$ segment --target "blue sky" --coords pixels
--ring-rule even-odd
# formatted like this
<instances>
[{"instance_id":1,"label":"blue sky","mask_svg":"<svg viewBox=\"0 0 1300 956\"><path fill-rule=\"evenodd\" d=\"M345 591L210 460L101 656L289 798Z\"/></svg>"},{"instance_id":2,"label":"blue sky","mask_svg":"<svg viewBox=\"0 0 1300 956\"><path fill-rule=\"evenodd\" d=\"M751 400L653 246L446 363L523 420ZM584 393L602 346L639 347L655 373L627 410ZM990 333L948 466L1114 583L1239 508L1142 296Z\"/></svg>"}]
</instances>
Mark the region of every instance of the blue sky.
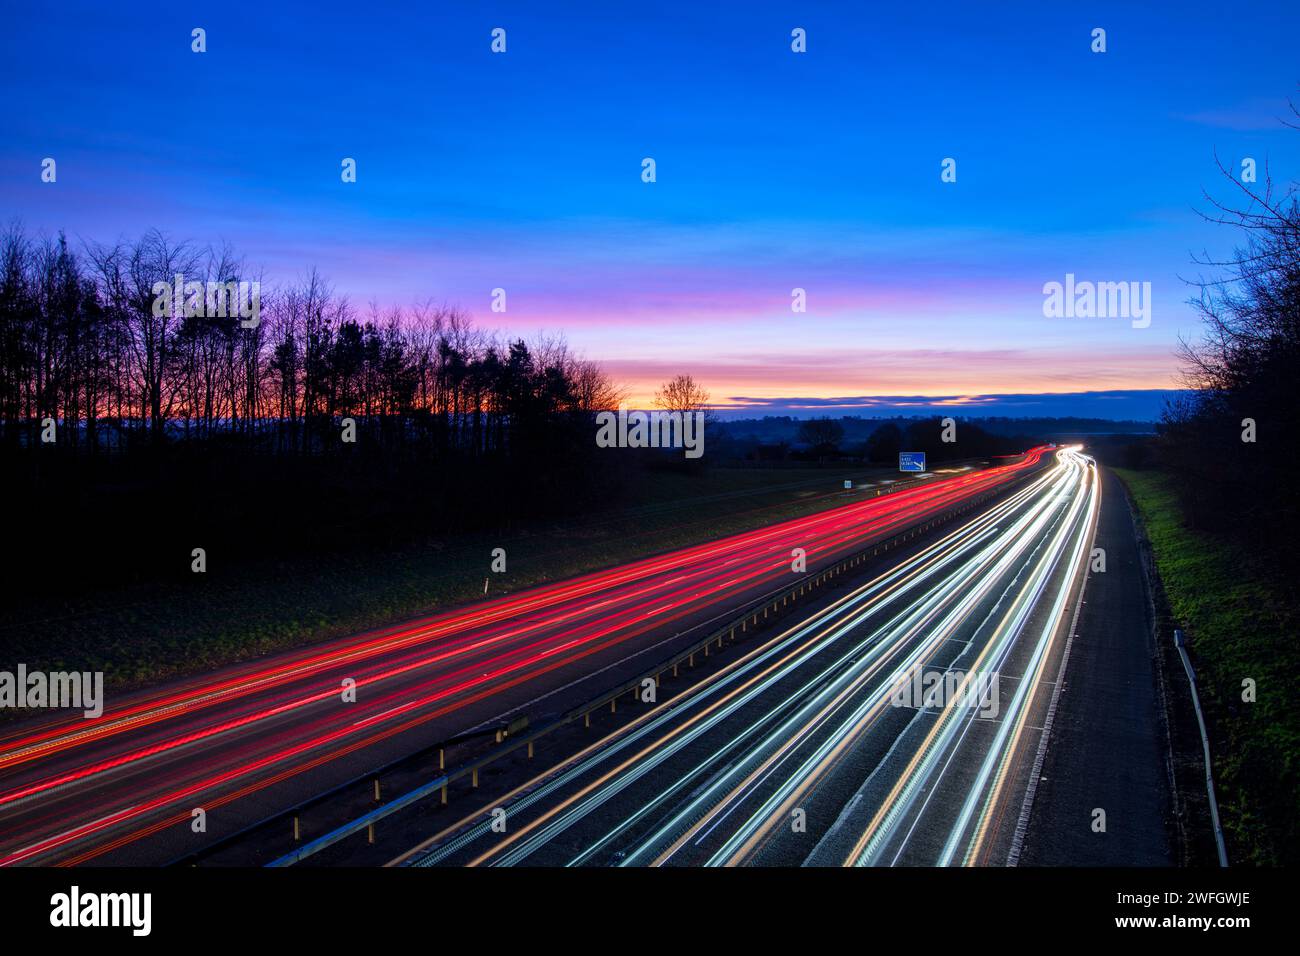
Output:
<instances>
[{"instance_id":1,"label":"blue sky","mask_svg":"<svg viewBox=\"0 0 1300 956\"><path fill-rule=\"evenodd\" d=\"M140 4L73 3L11 10L1 41L11 100L0 119L0 211L33 229L104 241L158 227L178 238L231 243L275 281L290 281L315 264L359 305L434 300L467 308L482 324L521 334L557 330L641 394L672 372L693 371L719 400L880 395L955 395L1158 388L1174 385L1173 346L1197 327L1186 300L1193 252L1226 253L1237 237L1196 219L1202 187L1229 196L1214 167L1215 152L1234 169L1249 155L1285 183L1299 178L1300 136L1276 123L1297 89L1300 6L1279 4L929 4L891 9L867 4L426 4ZM1152 282L1153 322L1144 330L1117 319L1044 319L1042 286L1071 272L1086 280ZM57 158L58 183L40 182L40 159ZM487 311L494 287L508 289L508 312ZM808 312L791 314L791 288L807 289ZM357 183L340 182L341 158L357 159ZM957 159L957 183L940 182L942 158ZM207 30L207 53L191 53L191 28ZM808 53L790 51L792 28L807 30ZM490 52L492 28L507 30L507 53ZM1092 28L1107 30L1107 53L1090 52ZM656 159L657 183L641 182L641 159Z\"/></svg>"}]
</instances>

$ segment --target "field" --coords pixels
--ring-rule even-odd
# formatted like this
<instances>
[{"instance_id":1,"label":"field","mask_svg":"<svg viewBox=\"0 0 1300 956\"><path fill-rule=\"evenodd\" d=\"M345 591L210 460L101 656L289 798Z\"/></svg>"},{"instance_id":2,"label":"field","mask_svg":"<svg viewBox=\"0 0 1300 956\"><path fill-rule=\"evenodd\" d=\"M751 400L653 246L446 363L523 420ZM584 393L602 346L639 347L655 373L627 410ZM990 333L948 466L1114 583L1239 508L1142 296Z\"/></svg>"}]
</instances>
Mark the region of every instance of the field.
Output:
<instances>
[{"instance_id":1,"label":"field","mask_svg":"<svg viewBox=\"0 0 1300 956\"><path fill-rule=\"evenodd\" d=\"M847 498L842 483L898 478L897 472L868 468L717 468L699 473L647 470L625 498L636 506L596 505L580 519L534 524L505 533L464 535L393 551L340 555L319 554L305 561L269 562L220 574L196 574L182 587L103 591L70 606L8 606L0 623L0 659L44 670L104 670L109 689L132 688L425 615L440 608L482 599L486 578L490 597L839 505L874 492L860 489ZM494 548L506 550L506 574L489 573Z\"/></svg>"}]
</instances>

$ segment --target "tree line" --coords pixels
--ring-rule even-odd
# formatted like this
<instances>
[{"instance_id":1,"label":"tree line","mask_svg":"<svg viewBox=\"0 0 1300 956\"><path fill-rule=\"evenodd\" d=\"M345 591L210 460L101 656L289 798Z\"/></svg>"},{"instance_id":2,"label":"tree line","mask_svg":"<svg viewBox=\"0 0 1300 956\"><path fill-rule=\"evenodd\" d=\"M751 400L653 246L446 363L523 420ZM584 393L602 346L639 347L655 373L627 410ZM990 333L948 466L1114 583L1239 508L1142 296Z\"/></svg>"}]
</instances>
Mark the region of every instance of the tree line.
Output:
<instances>
[{"instance_id":1,"label":"tree line","mask_svg":"<svg viewBox=\"0 0 1300 956\"><path fill-rule=\"evenodd\" d=\"M1278 190L1266 174L1263 184L1243 182L1220 167L1238 198L1230 203L1206 197L1211 207L1205 218L1240 229L1243 241L1230 256L1220 260L1203 257L1197 263L1212 271L1212 278L1196 282L1198 293L1192 301L1204 324L1200 338L1182 343L1183 377L1191 392L1168 406L1160 424L1157 452L1176 484L1189 522L1234 537L1291 580L1300 566L1295 542L1300 531L1300 501L1294 491L1300 460L1300 449L1295 440L1300 424L1300 403L1295 395L1300 376L1300 200L1295 183Z\"/></svg>"},{"instance_id":2,"label":"tree line","mask_svg":"<svg viewBox=\"0 0 1300 956\"><path fill-rule=\"evenodd\" d=\"M230 248L202 248L153 231L134 241L72 249L65 237L36 239L14 224L0 238L0 443L10 449L49 440L48 422L55 422L55 445L93 455L147 444L236 440L273 452L318 455L338 450L339 420L351 417L378 447L408 449L435 458L524 455L555 437L551 433L617 403L620 392L598 366L573 354L561 339L501 341L454 308L427 304L412 308L358 309L313 270L297 284L260 291L257 322L176 299L159 308L159 287L171 287L176 276L222 289L261 280Z\"/></svg>"},{"instance_id":3,"label":"tree line","mask_svg":"<svg viewBox=\"0 0 1300 956\"><path fill-rule=\"evenodd\" d=\"M596 457L594 413L617 406L622 392L596 364L574 353L559 336L510 340L478 327L460 309L429 303L408 308L358 308L313 269L297 282L272 288L228 247L215 249L172 240L158 231L110 245L33 236L16 224L0 235L0 492L8 503L7 536L24 547L26 558L12 583L24 594L74 595L87 589L169 581L194 587L188 557L195 546L207 549L211 578L237 566L299 554L359 553L472 529L507 529L519 520L574 511L596 496L615 495L625 477L622 458ZM241 282L260 291L255 321L219 297L237 294ZM164 296L178 275L201 284L202 297Z\"/></svg>"},{"instance_id":4,"label":"tree line","mask_svg":"<svg viewBox=\"0 0 1300 956\"><path fill-rule=\"evenodd\" d=\"M803 420L775 417L771 423L777 426L760 435L751 422L729 423L719 427L724 443L722 451L732 457L751 460L798 460L828 462L858 461L897 466L901 451L925 452L929 463L940 463L991 456L1017 454L1040 440L1024 434L997 434L968 419L954 420L949 427L940 416L918 417L910 420L875 422L849 417L837 419L822 416ZM849 437L850 426L860 434L864 427L872 427L865 439Z\"/></svg>"},{"instance_id":5,"label":"tree line","mask_svg":"<svg viewBox=\"0 0 1300 956\"><path fill-rule=\"evenodd\" d=\"M1202 319L1201 335L1182 344L1183 374L1191 393L1168 407L1161 422L1153 456L1175 486L1187 526L1214 533L1212 541L1234 542L1229 579L1210 582L1211 597L1201 598L1202 631L1192 633L1192 650L1201 673L1199 684L1216 750L1214 766L1234 863L1294 863L1300 847L1297 807L1300 725L1286 688L1297 663L1295 581L1299 566L1300 503L1295 490L1300 451L1295 440L1300 424L1296 387L1300 379L1300 182L1276 188L1266 170L1261 183L1219 167L1235 198L1221 202L1206 194L1208 221L1232 227L1238 237L1235 251L1220 259L1202 256L1196 260L1210 277L1197 281L1193 304ZM1203 574L1203 558L1193 550L1175 557L1190 581ZM1289 127L1300 132L1299 111ZM1258 682L1259 697L1245 691Z\"/></svg>"}]
</instances>

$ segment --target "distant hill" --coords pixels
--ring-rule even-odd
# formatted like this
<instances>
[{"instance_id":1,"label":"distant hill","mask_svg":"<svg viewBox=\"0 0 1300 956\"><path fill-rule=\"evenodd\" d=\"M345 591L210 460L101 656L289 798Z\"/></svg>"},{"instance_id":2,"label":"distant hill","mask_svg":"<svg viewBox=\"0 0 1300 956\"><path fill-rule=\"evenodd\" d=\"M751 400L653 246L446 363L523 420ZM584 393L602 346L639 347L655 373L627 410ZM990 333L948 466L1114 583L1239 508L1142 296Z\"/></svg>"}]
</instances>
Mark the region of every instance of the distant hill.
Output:
<instances>
[{"instance_id":1,"label":"distant hill","mask_svg":"<svg viewBox=\"0 0 1300 956\"><path fill-rule=\"evenodd\" d=\"M1028 436L1047 439L1056 437L1098 435L1139 435L1154 433L1154 423L1145 421L1117 421L1099 418L1063 417L1031 417L1015 418L1006 416L986 417L948 414L960 423L974 424L992 434L1006 436ZM732 440L770 445L796 443L799 426L807 419L788 416L766 416L761 418L748 418L719 421L717 428ZM935 418L934 414L890 417L831 416L844 430L843 446L864 442L877 429L886 424L893 424L904 430L914 422Z\"/></svg>"},{"instance_id":2,"label":"distant hill","mask_svg":"<svg viewBox=\"0 0 1300 956\"><path fill-rule=\"evenodd\" d=\"M1004 418L1026 421L1073 421L1083 430L1085 422L1101 421L1119 424L1146 423L1149 429L1159 419L1166 402L1184 393L1179 390L1140 389L1041 394L1034 393L930 396L856 396L824 398L755 398L728 395L730 406L717 409L718 416L726 421L759 420L764 416L788 416L798 419L826 416L842 416L895 421L920 416L949 416L970 421L994 420ZM1088 425L1088 432L1111 431L1115 428Z\"/></svg>"}]
</instances>

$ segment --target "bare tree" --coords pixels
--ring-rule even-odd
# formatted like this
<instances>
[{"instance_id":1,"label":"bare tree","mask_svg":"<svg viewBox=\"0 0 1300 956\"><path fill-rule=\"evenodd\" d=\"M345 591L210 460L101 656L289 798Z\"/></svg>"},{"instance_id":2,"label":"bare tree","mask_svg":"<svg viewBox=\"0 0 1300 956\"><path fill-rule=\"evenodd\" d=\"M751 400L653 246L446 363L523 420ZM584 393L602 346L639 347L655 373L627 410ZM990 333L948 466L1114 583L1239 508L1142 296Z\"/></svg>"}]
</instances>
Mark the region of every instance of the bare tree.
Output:
<instances>
[{"instance_id":1,"label":"bare tree","mask_svg":"<svg viewBox=\"0 0 1300 956\"><path fill-rule=\"evenodd\" d=\"M840 423L828 417L824 416L820 418L808 419L801 423L798 432L799 441L807 443L822 454L832 453L843 439L844 435L844 430Z\"/></svg>"},{"instance_id":2,"label":"bare tree","mask_svg":"<svg viewBox=\"0 0 1300 956\"><path fill-rule=\"evenodd\" d=\"M1300 193L1296 181L1279 189L1265 166L1262 185L1245 182L1216 159L1218 169L1238 199L1228 203L1204 194L1210 208L1203 218L1241 231L1244 240L1227 259L1216 259L1203 255L1194 260L1212 274L1194 281L1198 293L1191 301L1202 318L1202 333L1196 341L1182 341L1183 377L1192 394L1169 405L1162 421L1162 454L1179 486L1185 510L1193 523L1245 536L1253 548L1279 547L1277 559L1281 565L1295 565L1291 543L1300 531L1300 510L1289 484L1300 459L1290 438L1300 426L1293 386L1300 375ZM1261 439L1242 439L1248 422ZM1271 437L1267 455L1258 452Z\"/></svg>"},{"instance_id":3,"label":"bare tree","mask_svg":"<svg viewBox=\"0 0 1300 956\"><path fill-rule=\"evenodd\" d=\"M710 393L697 383L690 374L679 374L666 382L655 392L654 401L655 407L671 411L687 412L707 411L709 407Z\"/></svg>"}]
</instances>

